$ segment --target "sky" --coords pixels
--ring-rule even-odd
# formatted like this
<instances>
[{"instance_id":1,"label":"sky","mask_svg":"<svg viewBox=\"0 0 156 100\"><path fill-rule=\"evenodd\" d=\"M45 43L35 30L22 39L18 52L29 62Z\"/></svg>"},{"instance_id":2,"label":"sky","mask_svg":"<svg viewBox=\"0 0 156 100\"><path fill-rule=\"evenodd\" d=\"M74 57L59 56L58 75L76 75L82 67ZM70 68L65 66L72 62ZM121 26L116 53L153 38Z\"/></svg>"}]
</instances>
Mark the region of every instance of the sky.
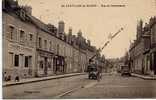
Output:
<instances>
[{"instance_id":1,"label":"sky","mask_svg":"<svg viewBox=\"0 0 156 100\"><path fill-rule=\"evenodd\" d=\"M58 22L62 19L65 23L65 32L68 33L68 30L71 26L73 30L73 34L77 34L78 31L81 30L85 38L91 40L91 44L97 47L98 48L102 47L104 44L108 39L109 34L113 34L119 30L122 26L125 29L117 35L111 42L102 52L102 54L104 54L106 58L115 58L124 56L125 52L129 49L130 43L130 41L132 41L137 38L136 37L136 28L138 20L142 19L144 22L148 22L149 18L152 16L156 16L156 0L17 0L23 5L28 5L32 6L32 13L33 15L41 20L46 23L50 23L56 26L58 26ZM61 7L61 5L68 5L71 4L75 5L80 4L84 4L85 5L94 4L98 5L98 7ZM100 7L101 4L106 5L125 5L125 7Z\"/></svg>"}]
</instances>

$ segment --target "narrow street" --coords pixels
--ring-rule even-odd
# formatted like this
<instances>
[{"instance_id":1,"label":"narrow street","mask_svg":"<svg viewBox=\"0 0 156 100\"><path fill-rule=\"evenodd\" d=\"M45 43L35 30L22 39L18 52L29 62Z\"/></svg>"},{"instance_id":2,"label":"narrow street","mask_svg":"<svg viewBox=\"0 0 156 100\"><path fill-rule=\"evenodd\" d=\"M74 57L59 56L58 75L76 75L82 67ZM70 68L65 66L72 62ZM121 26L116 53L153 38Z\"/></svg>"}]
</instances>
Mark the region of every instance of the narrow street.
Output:
<instances>
[{"instance_id":1,"label":"narrow street","mask_svg":"<svg viewBox=\"0 0 156 100\"><path fill-rule=\"evenodd\" d=\"M86 75L82 75L65 78L59 79L50 80L32 83L19 85L4 87L3 90L3 95L5 99L11 98L13 99L26 98L24 99L32 98L30 99L38 98L42 99L44 98L48 99L53 98L151 98L156 97L156 81L154 80L145 80L135 77L122 77L118 74L104 74L101 81L97 83L97 80L89 80Z\"/></svg>"}]
</instances>

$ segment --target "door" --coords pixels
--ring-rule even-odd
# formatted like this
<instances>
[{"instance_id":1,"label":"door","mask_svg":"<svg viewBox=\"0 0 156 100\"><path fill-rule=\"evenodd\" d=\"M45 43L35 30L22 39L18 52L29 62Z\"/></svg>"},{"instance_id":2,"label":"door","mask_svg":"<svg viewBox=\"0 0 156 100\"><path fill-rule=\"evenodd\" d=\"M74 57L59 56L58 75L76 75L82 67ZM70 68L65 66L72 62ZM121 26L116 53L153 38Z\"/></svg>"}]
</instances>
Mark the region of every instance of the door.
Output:
<instances>
[{"instance_id":1,"label":"door","mask_svg":"<svg viewBox=\"0 0 156 100\"><path fill-rule=\"evenodd\" d=\"M29 75L32 75L32 56L29 56L28 59L28 63L29 71Z\"/></svg>"},{"instance_id":2,"label":"door","mask_svg":"<svg viewBox=\"0 0 156 100\"><path fill-rule=\"evenodd\" d=\"M154 63L153 61L154 65L153 64L154 71L155 76L156 74L156 52L154 52Z\"/></svg>"},{"instance_id":3,"label":"door","mask_svg":"<svg viewBox=\"0 0 156 100\"><path fill-rule=\"evenodd\" d=\"M48 64L47 63L47 57L45 57L44 60L45 64L44 62L44 74L47 75Z\"/></svg>"}]
</instances>

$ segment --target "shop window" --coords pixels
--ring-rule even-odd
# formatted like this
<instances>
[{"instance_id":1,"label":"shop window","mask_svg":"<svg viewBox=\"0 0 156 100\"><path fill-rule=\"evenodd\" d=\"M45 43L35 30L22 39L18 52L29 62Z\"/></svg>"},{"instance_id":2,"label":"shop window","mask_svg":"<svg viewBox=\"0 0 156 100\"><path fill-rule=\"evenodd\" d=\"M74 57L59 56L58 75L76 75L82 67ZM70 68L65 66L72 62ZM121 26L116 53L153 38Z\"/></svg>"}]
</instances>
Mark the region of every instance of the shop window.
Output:
<instances>
[{"instance_id":1,"label":"shop window","mask_svg":"<svg viewBox=\"0 0 156 100\"><path fill-rule=\"evenodd\" d=\"M18 67L19 65L19 55L15 55L15 56L14 60L15 58L14 62L14 66Z\"/></svg>"},{"instance_id":2,"label":"shop window","mask_svg":"<svg viewBox=\"0 0 156 100\"><path fill-rule=\"evenodd\" d=\"M51 62L48 62L48 68L51 68Z\"/></svg>"},{"instance_id":3,"label":"shop window","mask_svg":"<svg viewBox=\"0 0 156 100\"><path fill-rule=\"evenodd\" d=\"M40 68L43 69L43 61L40 61Z\"/></svg>"},{"instance_id":4,"label":"shop window","mask_svg":"<svg viewBox=\"0 0 156 100\"><path fill-rule=\"evenodd\" d=\"M28 67L28 56L25 56L25 67Z\"/></svg>"}]
</instances>

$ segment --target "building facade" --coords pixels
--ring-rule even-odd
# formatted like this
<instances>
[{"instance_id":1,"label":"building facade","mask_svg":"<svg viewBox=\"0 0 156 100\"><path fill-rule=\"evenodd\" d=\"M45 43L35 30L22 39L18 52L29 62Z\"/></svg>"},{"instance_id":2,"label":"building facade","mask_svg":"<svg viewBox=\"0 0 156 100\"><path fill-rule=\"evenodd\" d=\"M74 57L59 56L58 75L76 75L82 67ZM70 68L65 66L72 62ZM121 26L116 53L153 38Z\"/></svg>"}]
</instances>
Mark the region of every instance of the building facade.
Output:
<instances>
[{"instance_id":1,"label":"building facade","mask_svg":"<svg viewBox=\"0 0 156 100\"><path fill-rule=\"evenodd\" d=\"M68 34L64 31L65 27L65 23L62 21L58 22L58 28L51 24L46 24L41 21L32 15L31 12L32 8L28 6L20 6L17 1L11 0L3 0L3 9L2 11L3 19L3 71L4 81L8 81L12 80L35 77L50 76L50 75L83 72L87 69L88 62L89 60L96 52L97 51L95 47L91 45L90 40L86 41L86 39L82 36L82 32L80 31L76 34L78 35L73 35L72 30L70 27Z\"/></svg>"},{"instance_id":2,"label":"building facade","mask_svg":"<svg viewBox=\"0 0 156 100\"><path fill-rule=\"evenodd\" d=\"M20 9L17 5L19 4L17 2L13 2L10 0L5 2L5 5L3 5L3 12L2 16L3 20L2 24L3 28L3 35L2 33L3 39L3 75L5 76L4 80L12 80L21 78L34 77L35 67L35 58L36 46L35 42L36 38L36 32L37 32L35 27L31 22L31 21L28 16L26 16L24 9ZM15 13L16 11L16 15Z\"/></svg>"},{"instance_id":3,"label":"building facade","mask_svg":"<svg viewBox=\"0 0 156 100\"><path fill-rule=\"evenodd\" d=\"M129 50L130 56L130 64L132 71L132 72L142 74L149 74L151 75L156 74L156 68L155 64L156 62L155 57L156 59L155 54L155 49L156 47L155 42L156 36L155 38L156 31L155 27L156 23L156 17L152 17L147 25L147 23L146 23L143 28L143 23L144 22L140 21L137 27L137 38L131 45Z\"/></svg>"},{"instance_id":4,"label":"building facade","mask_svg":"<svg viewBox=\"0 0 156 100\"><path fill-rule=\"evenodd\" d=\"M156 73L156 16L151 18L149 23L150 27L151 37L151 47L150 51L151 59L151 65L150 69L152 70L155 75Z\"/></svg>"}]
</instances>

